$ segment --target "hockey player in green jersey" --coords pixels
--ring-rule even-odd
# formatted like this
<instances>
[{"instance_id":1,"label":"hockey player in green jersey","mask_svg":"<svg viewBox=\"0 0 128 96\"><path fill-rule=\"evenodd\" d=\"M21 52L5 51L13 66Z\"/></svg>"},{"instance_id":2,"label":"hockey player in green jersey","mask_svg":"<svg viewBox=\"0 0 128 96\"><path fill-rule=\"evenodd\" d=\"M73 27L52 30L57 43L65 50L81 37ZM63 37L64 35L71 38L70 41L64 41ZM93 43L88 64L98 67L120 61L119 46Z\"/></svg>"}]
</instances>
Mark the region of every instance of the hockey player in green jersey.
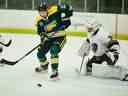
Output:
<instances>
[{"instance_id":1,"label":"hockey player in green jersey","mask_svg":"<svg viewBox=\"0 0 128 96\"><path fill-rule=\"evenodd\" d=\"M70 6L64 4L60 5L55 5L49 6L45 3L41 3L41 4L38 9L39 12L39 16L36 17L36 23L35 23L37 27L37 32L39 36L40 34L41 40L41 42L43 42L42 38L44 38L44 33L48 38L44 43L38 50L37 55L38 60L39 58L40 66L35 69L36 73L37 72L47 71L48 69L49 61L48 63L46 55L50 50L51 58L51 64L52 74L50 76L51 79L58 77L59 73L58 72L59 58L59 54L61 51L66 41L66 34L64 30L69 27L71 23L70 18L72 15L73 10L70 7Z\"/></svg>"}]
</instances>

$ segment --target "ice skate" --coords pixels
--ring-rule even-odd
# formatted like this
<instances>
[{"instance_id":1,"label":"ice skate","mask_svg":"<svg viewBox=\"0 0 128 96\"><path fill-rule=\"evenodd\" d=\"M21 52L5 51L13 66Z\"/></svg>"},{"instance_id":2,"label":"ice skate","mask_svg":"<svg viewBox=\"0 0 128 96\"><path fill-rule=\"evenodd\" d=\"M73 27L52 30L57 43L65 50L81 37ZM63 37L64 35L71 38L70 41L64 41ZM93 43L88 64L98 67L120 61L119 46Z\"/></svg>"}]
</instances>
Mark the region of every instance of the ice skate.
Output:
<instances>
[{"instance_id":1,"label":"ice skate","mask_svg":"<svg viewBox=\"0 0 128 96\"><path fill-rule=\"evenodd\" d=\"M37 67L35 68L35 72L47 72L48 70L48 64L44 65L39 66L41 67Z\"/></svg>"},{"instance_id":2,"label":"ice skate","mask_svg":"<svg viewBox=\"0 0 128 96\"><path fill-rule=\"evenodd\" d=\"M55 72L54 70L50 77L50 79L54 81L59 80L59 75L58 71L55 70Z\"/></svg>"}]
</instances>

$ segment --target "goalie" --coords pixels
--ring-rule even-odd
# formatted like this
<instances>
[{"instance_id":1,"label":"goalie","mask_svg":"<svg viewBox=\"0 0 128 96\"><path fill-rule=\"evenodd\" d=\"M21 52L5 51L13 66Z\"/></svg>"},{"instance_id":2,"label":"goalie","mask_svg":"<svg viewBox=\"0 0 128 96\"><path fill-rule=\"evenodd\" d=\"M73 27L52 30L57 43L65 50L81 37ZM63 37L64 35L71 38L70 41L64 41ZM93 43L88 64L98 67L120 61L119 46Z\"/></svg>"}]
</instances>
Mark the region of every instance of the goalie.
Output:
<instances>
[{"instance_id":1,"label":"goalie","mask_svg":"<svg viewBox=\"0 0 128 96\"><path fill-rule=\"evenodd\" d=\"M79 55L82 56L86 56L92 53L92 54L86 64L86 75L90 75L90 74L94 76L101 77L107 77L118 78L122 80L125 80L127 76L126 68L120 67L122 66L117 66L116 64L118 60L119 56L119 52L120 48L119 42L117 40L113 40L111 35L101 32L102 27L103 26L94 20L93 20L86 24L86 25L89 35L82 45L78 51Z\"/></svg>"}]
</instances>

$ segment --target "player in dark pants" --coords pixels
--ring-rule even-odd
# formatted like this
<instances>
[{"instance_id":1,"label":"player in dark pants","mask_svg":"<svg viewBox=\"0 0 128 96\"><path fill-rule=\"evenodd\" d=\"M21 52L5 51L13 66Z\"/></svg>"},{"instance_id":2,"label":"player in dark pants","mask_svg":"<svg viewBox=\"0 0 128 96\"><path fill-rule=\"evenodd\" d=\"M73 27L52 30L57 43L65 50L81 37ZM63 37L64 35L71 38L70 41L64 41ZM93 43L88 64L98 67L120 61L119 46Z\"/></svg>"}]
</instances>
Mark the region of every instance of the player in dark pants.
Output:
<instances>
[{"instance_id":1,"label":"player in dark pants","mask_svg":"<svg viewBox=\"0 0 128 96\"><path fill-rule=\"evenodd\" d=\"M52 71L56 73L57 76L58 74L58 70L59 58L59 54L61 51L63 47L66 42L66 36L62 37L59 37L45 41L44 45L40 46L40 48L38 50L37 56L40 62L41 62L41 66L37 68L36 69L37 73L38 72L44 71L48 69L48 67L49 61L48 63L46 55L50 50L51 58L51 63ZM52 74L51 77L52 79Z\"/></svg>"},{"instance_id":2,"label":"player in dark pants","mask_svg":"<svg viewBox=\"0 0 128 96\"><path fill-rule=\"evenodd\" d=\"M42 3L38 10L40 15L36 18L37 20L36 27L37 25L37 31L41 38L41 43L42 41L43 43L43 39L42 38L45 38L44 33L46 34L48 38L47 39L44 43L45 44L41 45L39 49L38 48L37 56L40 62L40 67L35 68L36 72L47 71L49 63L47 60L46 54L50 51L51 57L51 63L52 73L50 77L51 78L57 77L58 75L58 70L59 58L59 54L61 51L66 41L66 35L64 31L67 27L68 28L71 23L70 20L70 16L72 16L72 11L69 7L68 5L55 5L48 7L47 4L44 3L43 5ZM65 15L63 16L62 17L62 12Z\"/></svg>"}]
</instances>

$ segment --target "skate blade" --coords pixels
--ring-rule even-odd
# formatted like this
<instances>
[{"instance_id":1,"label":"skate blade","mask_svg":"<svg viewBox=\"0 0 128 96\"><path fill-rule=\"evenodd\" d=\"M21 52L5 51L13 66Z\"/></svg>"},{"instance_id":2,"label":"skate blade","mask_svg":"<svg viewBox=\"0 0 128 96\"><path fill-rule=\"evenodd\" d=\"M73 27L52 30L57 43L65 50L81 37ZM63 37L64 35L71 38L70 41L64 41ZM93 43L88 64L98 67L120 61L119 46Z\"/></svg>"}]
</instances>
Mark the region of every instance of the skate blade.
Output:
<instances>
[{"instance_id":1,"label":"skate blade","mask_svg":"<svg viewBox=\"0 0 128 96\"><path fill-rule=\"evenodd\" d=\"M50 78L50 81L59 81L61 79L58 77L53 77L55 78Z\"/></svg>"}]
</instances>

